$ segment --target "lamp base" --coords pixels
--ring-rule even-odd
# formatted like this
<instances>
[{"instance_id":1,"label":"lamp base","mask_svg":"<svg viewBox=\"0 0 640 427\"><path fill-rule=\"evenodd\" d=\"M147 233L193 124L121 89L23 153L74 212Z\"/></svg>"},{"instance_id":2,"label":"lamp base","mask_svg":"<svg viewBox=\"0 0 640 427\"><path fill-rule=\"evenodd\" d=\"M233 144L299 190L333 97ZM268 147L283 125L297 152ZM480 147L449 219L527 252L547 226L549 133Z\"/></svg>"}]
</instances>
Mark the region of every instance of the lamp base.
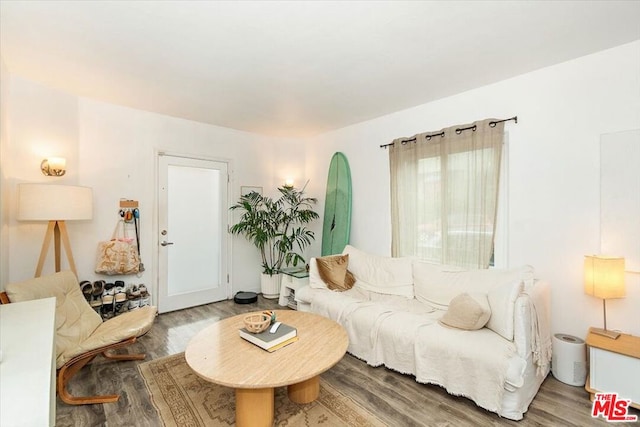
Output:
<instances>
[{"instance_id":1,"label":"lamp base","mask_svg":"<svg viewBox=\"0 0 640 427\"><path fill-rule=\"evenodd\" d=\"M621 334L617 332L601 328L591 328L590 332L594 333L595 334L607 337L611 339L617 339Z\"/></svg>"},{"instance_id":2,"label":"lamp base","mask_svg":"<svg viewBox=\"0 0 640 427\"><path fill-rule=\"evenodd\" d=\"M39 277L41 276L51 240L53 238L54 242L55 268L55 272L61 271L61 249L60 245L61 241L67 256L70 270L78 277L74 259L71 250L70 242L65 221L63 220L51 220L49 222L41 250L40 255L36 269L35 277Z\"/></svg>"}]
</instances>

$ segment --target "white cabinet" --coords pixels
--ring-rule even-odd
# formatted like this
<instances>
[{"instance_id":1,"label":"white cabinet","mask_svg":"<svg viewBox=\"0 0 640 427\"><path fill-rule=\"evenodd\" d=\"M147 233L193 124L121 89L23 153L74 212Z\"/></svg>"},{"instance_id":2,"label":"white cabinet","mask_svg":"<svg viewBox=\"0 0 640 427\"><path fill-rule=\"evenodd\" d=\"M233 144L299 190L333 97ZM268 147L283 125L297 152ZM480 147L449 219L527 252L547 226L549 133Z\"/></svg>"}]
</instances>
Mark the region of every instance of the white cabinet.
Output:
<instances>
[{"instance_id":1,"label":"white cabinet","mask_svg":"<svg viewBox=\"0 0 640 427\"><path fill-rule=\"evenodd\" d=\"M617 392L620 398L631 399L633 407L640 408L640 359L640 338L624 334L615 340L590 332L587 338L586 343L589 348L589 376L585 387L593 399L593 395L598 392Z\"/></svg>"},{"instance_id":2,"label":"white cabinet","mask_svg":"<svg viewBox=\"0 0 640 427\"><path fill-rule=\"evenodd\" d=\"M0 305L0 350L2 354L0 364L0 426L55 426L55 407L56 403L55 384L56 367L55 362L56 355L55 346L55 316L56 298L46 298L37 300Z\"/></svg>"}]
</instances>

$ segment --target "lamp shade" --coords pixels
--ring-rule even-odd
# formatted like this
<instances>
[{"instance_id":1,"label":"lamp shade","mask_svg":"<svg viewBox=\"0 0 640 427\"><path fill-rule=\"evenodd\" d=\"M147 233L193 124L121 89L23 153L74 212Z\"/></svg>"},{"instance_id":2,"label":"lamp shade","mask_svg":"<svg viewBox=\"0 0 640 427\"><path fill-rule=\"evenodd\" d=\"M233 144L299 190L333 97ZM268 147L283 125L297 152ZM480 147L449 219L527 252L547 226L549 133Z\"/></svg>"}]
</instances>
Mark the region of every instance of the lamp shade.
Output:
<instances>
[{"instance_id":1,"label":"lamp shade","mask_svg":"<svg viewBox=\"0 0 640 427\"><path fill-rule=\"evenodd\" d=\"M584 267L584 289L586 294L602 299L621 298L625 297L625 259L620 257L613 257L594 255L592 256L585 256Z\"/></svg>"},{"instance_id":2,"label":"lamp shade","mask_svg":"<svg viewBox=\"0 0 640 427\"><path fill-rule=\"evenodd\" d=\"M92 189L87 187L63 185L41 184L18 184L18 212L17 219L23 221L79 220L92 220Z\"/></svg>"}]
</instances>

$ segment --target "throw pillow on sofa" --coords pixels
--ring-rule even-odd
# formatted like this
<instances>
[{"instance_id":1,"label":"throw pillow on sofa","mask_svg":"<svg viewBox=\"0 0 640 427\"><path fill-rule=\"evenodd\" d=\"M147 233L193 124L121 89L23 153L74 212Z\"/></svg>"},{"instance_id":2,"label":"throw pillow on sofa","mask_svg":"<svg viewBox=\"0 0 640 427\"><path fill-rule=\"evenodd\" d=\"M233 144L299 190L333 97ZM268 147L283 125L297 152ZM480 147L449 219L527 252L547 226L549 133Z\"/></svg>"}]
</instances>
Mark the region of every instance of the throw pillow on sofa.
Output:
<instances>
[{"instance_id":1,"label":"throw pillow on sofa","mask_svg":"<svg viewBox=\"0 0 640 427\"><path fill-rule=\"evenodd\" d=\"M472 294L466 293L462 293L451 300L448 309L439 321L439 323L445 326L466 330L477 330L483 328L487 323L491 315L491 309L486 295L476 293Z\"/></svg>"},{"instance_id":2,"label":"throw pillow on sofa","mask_svg":"<svg viewBox=\"0 0 640 427\"><path fill-rule=\"evenodd\" d=\"M318 269L315 256L309 259L309 286L314 289L328 289L326 285L319 276Z\"/></svg>"},{"instance_id":3,"label":"throw pillow on sofa","mask_svg":"<svg viewBox=\"0 0 640 427\"><path fill-rule=\"evenodd\" d=\"M455 266L434 264L427 261L415 260L412 265L415 287L415 297L420 301L440 309L446 309L453 298L462 293L467 292L488 293L492 290L506 284L512 284L516 282L522 282L526 284L533 281L533 267L526 265L510 269L486 269L466 270Z\"/></svg>"},{"instance_id":4,"label":"throw pillow on sofa","mask_svg":"<svg viewBox=\"0 0 640 427\"><path fill-rule=\"evenodd\" d=\"M414 286L415 298L419 301L439 309L446 310L450 302L455 296L467 291L472 292L476 292L476 290L468 286L468 281L465 276L466 271L460 267L433 263L421 260L414 260L412 263L412 271Z\"/></svg>"},{"instance_id":5,"label":"throw pillow on sofa","mask_svg":"<svg viewBox=\"0 0 640 427\"><path fill-rule=\"evenodd\" d=\"M515 281L512 283L507 283L493 289L488 292L487 297L491 310L491 316L486 326L506 339L512 341L514 336L514 331L515 301L523 290L523 282Z\"/></svg>"},{"instance_id":6,"label":"throw pillow on sofa","mask_svg":"<svg viewBox=\"0 0 640 427\"><path fill-rule=\"evenodd\" d=\"M330 290L344 291L352 288L355 282L354 276L348 270L349 254L343 255L328 256L315 258L318 271L320 277Z\"/></svg>"},{"instance_id":7,"label":"throw pillow on sofa","mask_svg":"<svg viewBox=\"0 0 640 427\"><path fill-rule=\"evenodd\" d=\"M365 290L388 295L397 295L409 298L414 298L412 266L412 259L407 257L399 257L395 258L370 254L360 250L352 246L347 245L342 253L350 255L349 264L349 269L353 273L357 280L355 287Z\"/></svg>"}]
</instances>

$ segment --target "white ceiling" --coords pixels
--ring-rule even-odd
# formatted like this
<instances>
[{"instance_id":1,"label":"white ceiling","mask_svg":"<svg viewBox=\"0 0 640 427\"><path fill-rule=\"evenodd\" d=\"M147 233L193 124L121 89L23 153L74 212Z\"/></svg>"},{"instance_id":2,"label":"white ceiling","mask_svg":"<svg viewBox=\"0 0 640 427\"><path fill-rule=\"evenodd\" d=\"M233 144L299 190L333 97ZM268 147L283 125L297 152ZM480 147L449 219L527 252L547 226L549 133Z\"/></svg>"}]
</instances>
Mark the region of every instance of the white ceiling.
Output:
<instances>
[{"instance_id":1,"label":"white ceiling","mask_svg":"<svg viewBox=\"0 0 640 427\"><path fill-rule=\"evenodd\" d=\"M319 2L108 1L0 1L0 55L9 72L83 96L131 107L266 135L293 137L304 137L350 125L604 49L640 39L640 1L399 1Z\"/></svg>"}]
</instances>

